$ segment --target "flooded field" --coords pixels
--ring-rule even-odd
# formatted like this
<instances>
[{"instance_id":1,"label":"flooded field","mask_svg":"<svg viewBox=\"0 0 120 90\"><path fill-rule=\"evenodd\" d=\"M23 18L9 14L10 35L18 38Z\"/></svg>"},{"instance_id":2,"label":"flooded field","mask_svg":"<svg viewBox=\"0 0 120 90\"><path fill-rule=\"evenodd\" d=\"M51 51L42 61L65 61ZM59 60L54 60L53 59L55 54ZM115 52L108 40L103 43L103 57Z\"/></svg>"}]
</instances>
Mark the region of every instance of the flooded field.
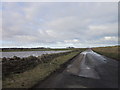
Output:
<instances>
[{"instance_id":1,"label":"flooded field","mask_svg":"<svg viewBox=\"0 0 120 90\"><path fill-rule=\"evenodd\" d=\"M21 57L22 58L23 57L27 57L32 55L33 56L41 56L43 54L49 54L54 53L67 52L71 50L67 50L65 51L30 51L16 52L2 52L2 55L0 55L0 58L5 57L6 57L10 58L14 56Z\"/></svg>"}]
</instances>

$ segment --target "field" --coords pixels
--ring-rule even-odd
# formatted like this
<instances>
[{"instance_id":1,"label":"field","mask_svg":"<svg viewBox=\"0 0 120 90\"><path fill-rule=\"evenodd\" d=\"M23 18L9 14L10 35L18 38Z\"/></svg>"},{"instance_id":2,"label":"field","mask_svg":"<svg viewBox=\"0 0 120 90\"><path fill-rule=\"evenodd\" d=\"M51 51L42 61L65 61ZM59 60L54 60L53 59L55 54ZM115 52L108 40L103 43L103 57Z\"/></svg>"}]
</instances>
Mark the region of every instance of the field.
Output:
<instances>
[{"instance_id":1,"label":"field","mask_svg":"<svg viewBox=\"0 0 120 90\"><path fill-rule=\"evenodd\" d=\"M5 49L1 49L0 52L13 52L26 51L56 51L69 50L74 50L74 48L65 48L57 49L45 48L41 49L37 48L9 48L11 49L7 48L3 48Z\"/></svg>"},{"instance_id":2,"label":"field","mask_svg":"<svg viewBox=\"0 0 120 90\"><path fill-rule=\"evenodd\" d=\"M47 61L47 62L40 63L33 68L26 70L20 73L15 73L11 74L8 76L4 77L3 82L3 88L30 88L32 87L40 81L44 79L48 76L53 72L56 71L56 70L61 68L61 65L68 61L79 53L85 49L80 49L82 50L76 50L71 52L67 54L61 55L52 59Z\"/></svg>"},{"instance_id":3,"label":"field","mask_svg":"<svg viewBox=\"0 0 120 90\"><path fill-rule=\"evenodd\" d=\"M119 60L119 48L120 46L111 46L107 47L101 47L93 48L94 51L100 54L108 57L116 60Z\"/></svg>"}]
</instances>

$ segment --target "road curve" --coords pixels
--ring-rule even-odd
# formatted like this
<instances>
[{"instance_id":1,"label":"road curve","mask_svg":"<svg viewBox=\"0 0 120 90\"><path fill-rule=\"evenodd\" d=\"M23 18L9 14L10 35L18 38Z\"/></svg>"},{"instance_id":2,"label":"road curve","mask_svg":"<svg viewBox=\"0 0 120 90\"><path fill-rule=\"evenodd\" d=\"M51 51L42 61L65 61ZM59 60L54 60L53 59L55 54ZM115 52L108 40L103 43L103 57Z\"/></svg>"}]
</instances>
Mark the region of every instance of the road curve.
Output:
<instances>
[{"instance_id":1,"label":"road curve","mask_svg":"<svg viewBox=\"0 0 120 90\"><path fill-rule=\"evenodd\" d=\"M56 73L52 75L47 79L40 84L39 84L34 88L118 88L118 62L116 60L112 60L112 59L106 57L99 54L98 54L90 49L87 49L87 50L81 53L75 58L74 58L72 63L70 65L69 64L65 70L59 73Z\"/></svg>"}]
</instances>

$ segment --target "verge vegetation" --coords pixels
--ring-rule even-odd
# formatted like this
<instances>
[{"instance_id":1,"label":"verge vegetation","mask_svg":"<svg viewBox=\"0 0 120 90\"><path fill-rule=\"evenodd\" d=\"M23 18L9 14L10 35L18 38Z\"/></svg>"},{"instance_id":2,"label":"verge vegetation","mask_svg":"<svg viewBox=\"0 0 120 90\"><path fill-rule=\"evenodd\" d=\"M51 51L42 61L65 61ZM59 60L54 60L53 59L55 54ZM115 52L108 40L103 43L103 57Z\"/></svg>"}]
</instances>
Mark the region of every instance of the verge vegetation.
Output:
<instances>
[{"instance_id":1,"label":"verge vegetation","mask_svg":"<svg viewBox=\"0 0 120 90\"><path fill-rule=\"evenodd\" d=\"M120 46L111 46L107 47L101 47L93 48L94 51L100 54L108 57L116 60L119 60L119 48Z\"/></svg>"},{"instance_id":2,"label":"verge vegetation","mask_svg":"<svg viewBox=\"0 0 120 90\"><path fill-rule=\"evenodd\" d=\"M21 59L22 58L14 57L14 58L12 58L12 60L9 59L9 60L8 60L4 58L4 60L2 60L3 64L6 66L3 66L4 68L3 69L5 70L3 71L4 77L3 77L3 88L30 88L33 87L34 85L37 84L39 81L43 80L53 72L57 70L60 69L62 64L64 64L65 62L68 62L69 60L85 49L79 49L79 50L77 49L78 50L70 51L70 52L59 53L59 54L47 54L47 55L43 55L41 57L33 57L33 56L27 57L27 58L23 58ZM9 63L11 63L11 66L8 65ZM13 67L12 67L12 64L13 64ZM5 62L7 62L6 64ZM12 67L11 69L10 67ZM6 60L4 61L4 60ZM17 61L17 60L19 60ZM23 63L25 63L23 64ZM19 65L19 64L21 64ZM10 70L12 70L10 71ZM7 71L9 71L7 72ZM14 64L13 63L14 63ZM8 66L7 65L8 65ZM9 68L8 68L9 67ZM7 68L7 69L6 69ZM9 73L8 73L9 72Z\"/></svg>"}]
</instances>

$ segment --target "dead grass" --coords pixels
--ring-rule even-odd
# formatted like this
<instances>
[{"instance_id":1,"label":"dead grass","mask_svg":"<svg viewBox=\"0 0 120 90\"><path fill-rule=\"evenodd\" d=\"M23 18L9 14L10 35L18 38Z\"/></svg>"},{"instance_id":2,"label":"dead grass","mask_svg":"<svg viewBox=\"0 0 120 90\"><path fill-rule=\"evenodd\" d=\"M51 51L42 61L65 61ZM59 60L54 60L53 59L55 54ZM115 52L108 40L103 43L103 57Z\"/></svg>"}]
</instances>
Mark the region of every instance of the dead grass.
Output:
<instances>
[{"instance_id":1,"label":"dead grass","mask_svg":"<svg viewBox=\"0 0 120 90\"><path fill-rule=\"evenodd\" d=\"M93 48L94 51L99 53L100 54L101 54L110 58L117 60L119 60L119 52L118 54L119 50L119 48L118 50L119 46L111 46L109 47L101 47Z\"/></svg>"},{"instance_id":2,"label":"dead grass","mask_svg":"<svg viewBox=\"0 0 120 90\"><path fill-rule=\"evenodd\" d=\"M78 51L74 52L69 53L71 54L60 56L58 57L49 62L40 64L36 66L36 67L32 69L19 74L14 74L10 76L3 81L3 88L30 88L40 81L41 80L42 80L49 75L51 74L49 73L51 73L61 67L60 66L60 65L66 62L73 57L79 53Z\"/></svg>"}]
</instances>

